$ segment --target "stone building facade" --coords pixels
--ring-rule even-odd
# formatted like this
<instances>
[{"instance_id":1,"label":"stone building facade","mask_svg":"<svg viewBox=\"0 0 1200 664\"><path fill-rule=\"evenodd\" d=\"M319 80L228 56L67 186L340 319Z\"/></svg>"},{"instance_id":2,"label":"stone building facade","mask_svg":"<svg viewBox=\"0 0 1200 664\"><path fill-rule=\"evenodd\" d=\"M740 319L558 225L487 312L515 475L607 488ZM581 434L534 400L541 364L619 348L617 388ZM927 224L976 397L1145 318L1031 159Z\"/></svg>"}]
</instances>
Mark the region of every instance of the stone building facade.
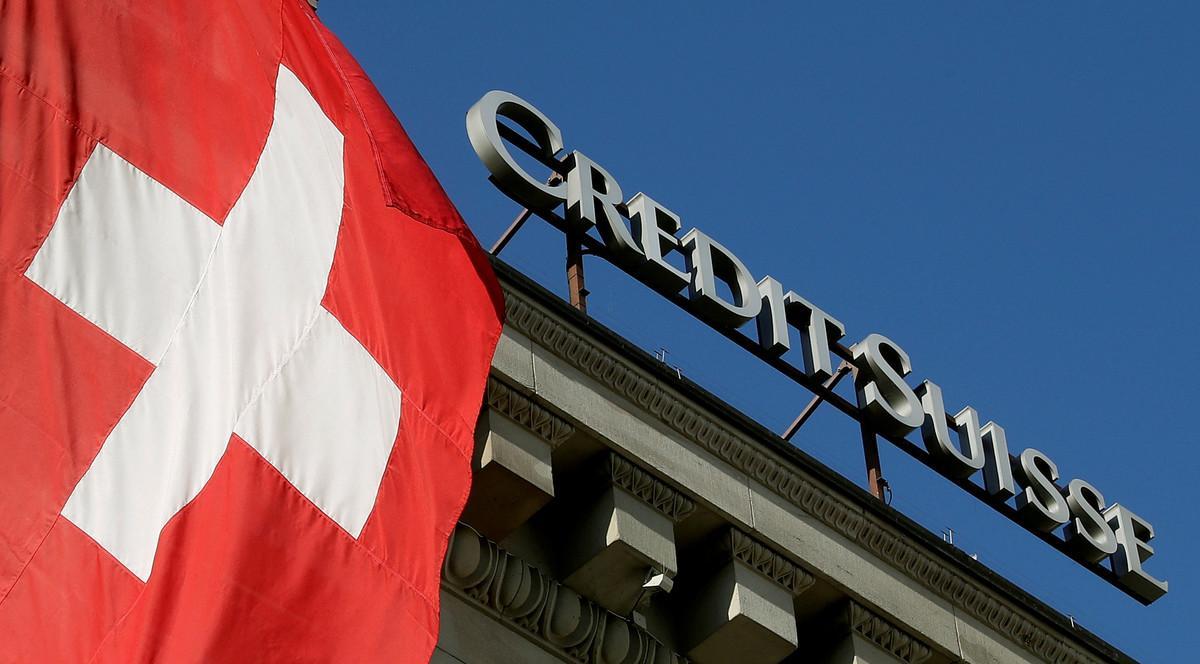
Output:
<instances>
[{"instance_id":1,"label":"stone building facade","mask_svg":"<svg viewBox=\"0 0 1200 664\"><path fill-rule=\"evenodd\" d=\"M507 327L495 357L478 429L474 489L448 548L442 586L442 631L434 663L756 664L779 662L910 664L1041 662L1063 663L1130 662L1130 658L733 409L506 266L497 264L506 299Z\"/></svg>"}]
</instances>

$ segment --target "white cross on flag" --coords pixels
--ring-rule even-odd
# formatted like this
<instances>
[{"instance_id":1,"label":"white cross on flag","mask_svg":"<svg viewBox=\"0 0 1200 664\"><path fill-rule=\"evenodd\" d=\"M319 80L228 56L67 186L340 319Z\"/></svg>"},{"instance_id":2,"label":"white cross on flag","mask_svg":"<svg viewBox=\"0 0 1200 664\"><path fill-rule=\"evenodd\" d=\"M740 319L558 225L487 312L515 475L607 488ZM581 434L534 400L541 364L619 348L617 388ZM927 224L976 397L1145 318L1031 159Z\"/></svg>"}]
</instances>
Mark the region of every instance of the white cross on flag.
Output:
<instances>
[{"instance_id":1,"label":"white cross on flag","mask_svg":"<svg viewBox=\"0 0 1200 664\"><path fill-rule=\"evenodd\" d=\"M500 294L483 253L371 83L303 0L174 2L17 0L0 13L0 662L427 662L438 634L439 571L447 539L467 494L475 417L500 326Z\"/></svg>"}]
</instances>

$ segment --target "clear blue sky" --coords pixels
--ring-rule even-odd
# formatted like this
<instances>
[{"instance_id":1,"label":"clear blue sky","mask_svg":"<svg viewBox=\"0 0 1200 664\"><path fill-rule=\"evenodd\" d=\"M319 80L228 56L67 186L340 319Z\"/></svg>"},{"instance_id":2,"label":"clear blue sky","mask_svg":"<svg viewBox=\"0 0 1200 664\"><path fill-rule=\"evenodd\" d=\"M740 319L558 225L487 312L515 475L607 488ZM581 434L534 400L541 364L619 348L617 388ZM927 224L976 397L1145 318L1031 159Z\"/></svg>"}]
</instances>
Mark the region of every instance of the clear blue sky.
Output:
<instances>
[{"instance_id":1,"label":"clear blue sky","mask_svg":"<svg viewBox=\"0 0 1200 664\"><path fill-rule=\"evenodd\" d=\"M1140 660L1163 663L1197 655L1197 570L1197 378L1200 374L1197 301L1200 146L1199 5L1192 3L891 3L821 8L793 3L407 3L325 0L319 13L361 60L482 242L490 245L518 207L492 187L465 137L463 114L485 91L499 88L522 95L560 124L567 143L603 164L629 193L644 191L733 249L757 276L770 273L847 324L849 342L878 331L906 348L917 371L942 385L950 410L969 404L1006 427L1012 448L1036 447L1052 456L1065 476L1085 478L1156 525L1158 553L1146 567L1172 584L1168 596L1145 608L884 443L882 460L899 508L935 532L952 526L959 546ZM665 347L684 373L773 429L784 428L809 395L619 272L593 260L588 272L593 316L650 350ZM852 421L827 408L801 434L796 443L855 481L863 481L861 451ZM505 259L562 293L562 237L538 221L505 251Z\"/></svg>"}]
</instances>

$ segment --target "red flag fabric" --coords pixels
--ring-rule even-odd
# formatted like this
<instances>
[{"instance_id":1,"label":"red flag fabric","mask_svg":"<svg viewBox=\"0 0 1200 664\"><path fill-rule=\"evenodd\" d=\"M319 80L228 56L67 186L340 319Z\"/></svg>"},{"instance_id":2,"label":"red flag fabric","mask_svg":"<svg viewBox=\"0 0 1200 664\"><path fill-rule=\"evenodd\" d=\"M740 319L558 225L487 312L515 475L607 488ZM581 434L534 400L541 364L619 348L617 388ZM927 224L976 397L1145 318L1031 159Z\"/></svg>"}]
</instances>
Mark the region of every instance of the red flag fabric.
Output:
<instances>
[{"instance_id":1,"label":"red flag fabric","mask_svg":"<svg viewBox=\"0 0 1200 664\"><path fill-rule=\"evenodd\" d=\"M474 424L500 326L502 301L486 257L374 87L304 0L174 2L3 0L0 13L0 662L427 662L438 635L439 563L468 491Z\"/></svg>"}]
</instances>

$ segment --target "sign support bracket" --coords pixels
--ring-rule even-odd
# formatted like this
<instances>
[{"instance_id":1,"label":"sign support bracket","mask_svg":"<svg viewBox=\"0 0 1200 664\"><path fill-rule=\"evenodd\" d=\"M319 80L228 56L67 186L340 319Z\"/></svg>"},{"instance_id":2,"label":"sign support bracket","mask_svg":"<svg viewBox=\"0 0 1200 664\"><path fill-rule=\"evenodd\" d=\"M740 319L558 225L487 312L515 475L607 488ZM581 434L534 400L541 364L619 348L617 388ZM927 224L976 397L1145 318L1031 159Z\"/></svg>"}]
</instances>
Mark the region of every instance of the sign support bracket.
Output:
<instances>
[{"instance_id":1,"label":"sign support bracket","mask_svg":"<svg viewBox=\"0 0 1200 664\"><path fill-rule=\"evenodd\" d=\"M524 208L518 215L506 230L502 234L488 252L493 256L497 256L507 245L524 224L533 214L530 209Z\"/></svg>"},{"instance_id":2,"label":"sign support bracket","mask_svg":"<svg viewBox=\"0 0 1200 664\"><path fill-rule=\"evenodd\" d=\"M786 440L790 441L799 430L815 413L817 409L825 400L823 394L816 394L802 410L781 436ZM852 367L848 361L843 360L834 373L823 385L824 390L832 391L844 376L851 372Z\"/></svg>"},{"instance_id":3,"label":"sign support bracket","mask_svg":"<svg viewBox=\"0 0 1200 664\"><path fill-rule=\"evenodd\" d=\"M860 418L859 424L867 474L867 488L874 497L888 504L891 499L891 490L882 473L877 436L868 426L866 418ZM825 399L822 393L818 393L810 400L783 434L782 438L790 441L799 430L812 416ZM833 374L822 384L823 392L831 392L843 378L853 372L853 366L849 360L843 360Z\"/></svg>"},{"instance_id":4,"label":"sign support bracket","mask_svg":"<svg viewBox=\"0 0 1200 664\"><path fill-rule=\"evenodd\" d=\"M498 256L500 253L534 213L530 208L524 208L500 236L490 249L489 253L494 256ZM556 172L553 172L546 182L547 185L554 185L562 182L563 176Z\"/></svg>"}]
</instances>

